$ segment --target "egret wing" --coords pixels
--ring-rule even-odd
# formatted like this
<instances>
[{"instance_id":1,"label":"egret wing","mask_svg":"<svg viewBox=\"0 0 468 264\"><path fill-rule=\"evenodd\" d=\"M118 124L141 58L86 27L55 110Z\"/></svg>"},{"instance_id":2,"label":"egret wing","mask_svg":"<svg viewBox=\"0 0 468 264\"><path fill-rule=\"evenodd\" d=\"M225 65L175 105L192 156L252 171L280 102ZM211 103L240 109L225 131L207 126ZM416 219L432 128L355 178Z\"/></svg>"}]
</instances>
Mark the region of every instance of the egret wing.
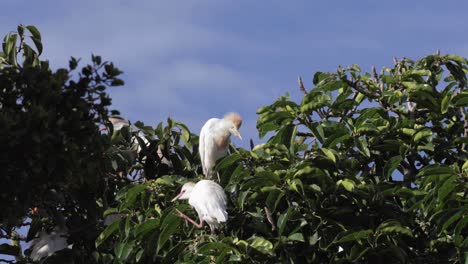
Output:
<instances>
[{"instance_id":1,"label":"egret wing","mask_svg":"<svg viewBox=\"0 0 468 264\"><path fill-rule=\"evenodd\" d=\"M194 207L198 214L201 223L206 222L210 227L212 233L219 227L220 222L224 222L227 220L226 203L226 199L223 188L214 182L209 180L202 180L197 183L193 189L189 199L189 204Z\"/></svg>"},{"instance_id":2,"label":"egret wing","mask_svg":"<svg viewBox=\"0 0 468 264\"><path fill-rule=\"evenodd\" d=\"M189 200L189 204L193 206L199 215L199 217L204 219L207 218L215 219L219 222L224 222L227 220L226 203L226 196L221 186L212 181L202 180L196 184L193 190Z\"/></svg>"},{"instance_id":3,"label":"egret wing","mask_svg":"<svg viewBox=\"0 0 468 264\"><path fill-rule=\"evenodd\" d=\"M214 118L210 118L205 124L202 128L200 133L199 142L199 153L204 175L208 178L207 164L206 166L207 159L206 154L207 156L207 151L210 140L209 139L211 135L210 134L215 125L219 120L220 119Z\"/></svg>"}]
</instances>

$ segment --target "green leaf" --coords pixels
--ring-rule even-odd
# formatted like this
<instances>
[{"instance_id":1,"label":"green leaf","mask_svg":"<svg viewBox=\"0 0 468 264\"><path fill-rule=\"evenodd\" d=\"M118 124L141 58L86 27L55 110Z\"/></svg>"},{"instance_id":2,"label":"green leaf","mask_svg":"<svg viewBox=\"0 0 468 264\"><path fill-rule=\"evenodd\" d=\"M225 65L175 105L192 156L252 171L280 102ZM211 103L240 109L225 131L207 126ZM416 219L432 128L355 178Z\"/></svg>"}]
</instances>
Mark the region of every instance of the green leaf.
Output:
<instances>
[{"instance_id":1,"label":"green leaf","mask_svg":"<svg viewBox=\"0 0 468 264\"><path fill-rule=\"evenodd\" d=\"M223 158L219 161L217 163L214 170L218 171L226 169L234 163L241 158L241 157L240 153L237 152Z\"/></svg>"},{"instance_id":2,"label":"green leaf","mask_svg":"<svg viewBox=\"0 0 468 264\"><path fill-rule=\"evenodd\" d=\"M335 156L332 151L326 148L321 148L322 151L329 159L333 161L333 163L336 163L336 159Z\"/></svg>"},{"instance_id":3,"label":"green leaf","mask_svg":"<svg viewBox=\"0 0 468 264\"><path fill-rule=\"evenodd\" d=\"M141 249L136 253L135 258L136 262L139 263L141 259L144 254L145 250L143 249Z\"/></svg>"},{"instance_id":4,"label":"green leaf","mask_svg":"<svg viewBox=\"0 0 468 264\"><path fill-rule=\"evenodd\" d=\"M158 253L163 247L170 237L171 236L178 231L180 224L183 220L175 215L175 210L173 209L169 209L166 215L162 221L161 228L161 232L159 236L157 246L156 253Z\"/></svg>"},{"instance_id":5,"label":"green leaf","mask_svg":"<svg viewBox=\"0 0 468 264\"><path fill-rule=\"evenodd\" d=\"M351 258L353 262L359 263L359 260L363 260L361 259L371 248L365 245L362 245L355 243L351 249Z\"/></svg>"},{"instance_id":6,"label":"green leaf","mask_svg":"<svg viewBox=\"0 0 468 264\"><path fill-rule=\"evenodd\" d=\"M21 253L20 247L16 246L8 245L10 244L2 243L4 244L0 244L0 255L2 254L6 255L19 256Z\"/></svg>"},{"instance_id":7,"label":"green leaf","mask_svg":"<svg viewBox=\"0 0 468 264\"><path fill-rule=\"evenodd\" d=\"M281 235L283 234L285 228L290 215L292 212L292 208L290 207L288 207L287 211L279 216L277 222L278 230L278 234Z\"/></svg>"},{"instance_id":8,"label":"green leaf","mask_svg":"<svg viewBox=\"0 0 468 264\"><path fill-rule=\"evenodd\" d=\"M460 64L468 64L467 59L457 55L449 54L450 55L445 55L444 58L450 60L454 61Z\"/></svg>"},{"instance_id":9,"label":"green leaf","mask_svg":"<svg viewBox=\"0 0 468 264\"><path fill-rule=\"evenodd\" d=\"M120 219L114 222L105 229L99 236L96 240L95 244L97 248L98 247L110 236L116 231L119 229L120 223L122 220Z\"/></svg>"},{"instance_id":10,"label":"green leaf","mask_svg":"<svg viewBox=\"0 0 468 264\"><path fill-rule=\"evenodd\" d=\"M452 97L452 93L451 92L447 94L446 94L442 100L441 107L441 113L443 114L447 113L449 107L451 102Z\"/></svg>"},{"instance_id":11,"label":"green leaf","mask_svg":"<svg viewBox=\"0 0 468 264\"><path fill-rule=\"evenodd\" d=\"M393 220L387 220L380 224L376 231L378 233L383 234L394 233L398 233L406 235L412 237L413 235L411 229L405 226L402 226L398 221L391 219Z\"/></svg>"},{"instance_id":12,"label":"green leaf","mask_svg":"<svg viewBox=\"0 0 468 264\"><path fill-rule=\"evenodd\" d=\"M463 96L465 97L457 97L455 102L455 106L458 107L467 107L468 105L468 96Z\"/></svg>"},{"instance_id":13,"label":"green leaf","mask_svg":"<svg viewBox=\"0 0 468 264\"><path fill-rule=\"evenodd\" d=\"M432 165L430 165L423 168L417 175L418 178L421 177L429 176L434 175L450 175L454 173L452 168L451 168L447 166L443 166L436 164Z\"/></svg>"},{"instance_id":14,"label":"green leaf","mask_svg":"<svg viewBox=\"0 0 468 264\"><path fill-rule=\"evenodd\" d=\"M309 245L314 246L319 240L318 232L316 232L311 236L309 238Z\"/></svg>"},{"instance_id":15,"label":"green leaf","mask_svg":"<svg viewBox=\"0 0 468 264\"><path fill-rule=\"evenodd\" d=\"M468 160L466 161L465 162L462 167L462 171L466 172L467 174L468 172Z\"/></svg>"},{"instance_id":16,"label":"green leaf","mask_svg":"<svg viewBox=\"0 0 468 264\"><path fill-rule=\"evenodd\" d=\"M127 260L127 259L132 252L135 242L136 241L131 241L126 243L122 242L117 243L117 244L114 249L115 253L117 258L121 260Z\"/></svg>"},{"instance_id":17,"label":"green leaf","mask_svg":"<svg viewBox=\"0 0 468 264\"><path fill-rule=\"evenodd\" d=\"M41 35L39 31L36 27L32 25L30 25L26 26L26 27L32 35L32 36L40 41L41 41Z\"/></svg>"},{"instance_id":18,"label":"green leaf","mask_svg":"<svg viewBox=\"0 0 468 264\"><path fill-rule=\"evenodd\" d=\"M334 242L334 243L338 244L351 241L358 241L363 239L367 239L373 232L370 228L366 230L357 231L355 232L351 230L351 231L344 232L342 236L341 234L341 238Z\"/></svg>"},{"instance_id":19,"label":"green leaf","mask_svg":"<svg viewBox=\"0 0 468 264\"><path fill-rule=\"evenodd\" d=\"M334 74L325 72L319 72L321 71L317 72L316 72L313 77L313 83L314 85L318 85L321 82L331 77L334 77Z\"/></svg>"},{"instance_id":20,"label":"green leaf","mask_svg":"<svg viewBox=\"0 0 468 264\"><path fill-rule=\"evenodd\" d=\"M41 228L42 226L42 222L40 218L38 217L32 217L32 219L30 227L27 234L26 240L27 242L33 239L38 232Z\"/></svg>"},{"instance_id":21,"label":"green leaf","mask_svg":"<svg viewBox=\"0 0 468 264\"><path fill-rule=\"evenodd\" d=\"M275 189L271 191L270 191L267 197L266 201L266 205L270 210L273 214L276 210L276 208L278 204L284 196L286 194L280 189Z\"/></svg>"},{"instance_id":22,"label":"green leaf","mask_svg":"<svg viewBox=\"0 0 468 264\"><path fill-rule=\"evenodd\" d=\"M133 206L141 192L145 191L147 187L145 184L138 184L126 190L121 191L116 197L116 200L119 200L125 197L125 202L120 205L120 210L126 208Z\"/></svg>"},{"instance_id":23,"label":"green leaf","mask_svg":"<svg viewBox=\"0 0 468 264\"><path fill-rule=\"evenodd\" d=\"M239 208L242 210L244 210L244 206L247 195L250 194L250 191L243 191L242 193L241 191L238 197L237 203Z\"/></svg>"},{"instance_id":24,"label":"green leaf","mask_svg":"<svg viewBox=\"0 0 468 264\"><path fill-rule=\"evenodd\" d=\"M23 36L24 32L24 26L22 25L18 25L17 28L18 34L21 36Z\"/></svg>"},{"instance_id":25,"label":"green leaf","mask_svg":"<svg viewBox=\"0 0 468 264\"><path fill-rule=\"evenodd\" d=\"M302 233L296 233L292 234L288 236L288 240L295 241L305 242L304 237Z\"/></svg>"},{"instance_id":26,"label":"green leaf","mask_svg":"<svg viewBox=\"0 0 468 264\"><path fill-rule=\"evenodd\" d=\"M241 189L245 190L251 188L260 188L264 186L268 186L275 185L280 181L280 179L277 173L272 171L268 171L263 170L255 172L255 175L245 180L247 181L241 185Z\"/></svg>"},{"instance_id":27,"label":"green leaf","mask_svg":"<svg viewBox=\"0 0 468 264\"><path fill-rule=\"evenodd\" d=\"M444 222L441 229L440 228L440 232L446 232L448 227L458 220L462 217L464 216L467 217L466 214L467 212L462 207L458 212L452 215L448 220Z\"/></svg>"},{"instance_id":28,"label":"green leaf","mask_svg":"<svg viewBox=\"0 0 468 264\"><path fill-rule=\"evenodd\" d=\"M204 244L198 248L198 251L200 254L212 256L210 255L217 255L224 250L232 250L232 247L224 243L218 242L211 242Z\"/></svg>"},{"instance_id":29,"label":"green leaf","mask_svg":"<svg viewBox=\"0 0 468 264\"><path fill-rule=\"evenodd\" d=\"M337 182L342 185L347 191L352 192L353 192L354 188L355 188L355 184L354 181L353 181L349 179L343 179L345 180L341 180Z\"/></svg>"},{"instance_id":30,"label":"green leaf","mask_svg":"<svg viewBox=\"0 0 468 264\"><path fill-rule=\"evenodd\" d=\"M248 245L253 248L264 254L273 255L273 244L269 241L262 237L260 237L256 236L258 237L253 237L248 240L250 244Z\"/></svg>"},{"instance_id":31,"label":"green leaf","mask_svg":"<svg viewBox=\"0 0 468 264\"><path fill-rule=\"evenodd\" d=\"M394 156L388 160L383 169L383 176L387 179L389 179L392 174L397 167L399 166L402 161L403 160L401 156Z\"/></svg>"},{"instance_id":32,"label":"green leaf","mask_svg":"<svg viewBox=\"0 0 468 264\"><path fill-rule=\"evenodd\" d=\"M268 142L272 144L281 144L285 145L288 149L291 145L291 140L294 130L296 126L292 124L289 124L280 129L277 133L277 134L270 138Z\"/></svg>"},{"instance_id":33,"label":"green leaf","mask_svg":"<svg viewBox=\"0 0 468 264\"><path fill-rule=\"evenodd\" d=\"M43 50L43 46L40 40L41 39L38 39L34 37L31 38L38 52L38 55L41 55Z\"/></svg>"},{"instance_id":34,"label":"green leaf","mask_svg":"<svg viewBox=\"0 0 468 264\"><path fill-rule=\"evenodd\" d=\"M126 217L124 232L125 230L125 237L129 237L130 232L133 227L133 225L131 217Z\"/></svg>"},{"instance_id":35,"label":"green leaf","mask_svg":"<svg viewBox=\"0 0 468 264\"><path fill-rule=\"evenodd\" d=\"M370 156L370 152L367 141L365 137L362 136L358 138L357 143L358 148L363 155L369 158Z\"/></svg>"},{"instance_id":36,"label":"green leaf","mask_svg":"<svg viewBox=\"0 0 468 264\"><path fill-rule=\"evenodd\" d=\"M446 179L442 186L438 189L438 197L439 201L444 201L447 196L452 193L452 192L456 187L457 186L456 182L457 176L454 175Z\"/></svg>"},{"instance_id":37,"label":"green leaf","mask_svg":"<svg viewBox=\"0 0 468 264\"><path fill-rule=\"evenodd\" d=\"M424 128L416 133L413 138L414 142L418 143L421 139L426 138L426 139L429 138L428 142L432 137L432 133L431 129L427 128Z\"/></svg>"},{"instance_id":38,"label":"green leaf","mask_svg":"<svg viewBox=\"0 0 468 264\"><path fill-rule=\"evenodd\" d=\"M150 219L142 224L137 226L133 233L135 237L140 237L140 239L147 234L155 229L159 226L159 219Z\"/></svg>"},{"instance_id":39,"label":"green leaf","mask_svg":"<svg viewBox=\"0 0 468 264\"><path fill-rule=\"evenodd\" d=\"M323 143L325 138L324 132L322 126L317 122L313 122L310 126L311 133L313 134L315 138L317 138L319 142Z\"/></svg>"}]
</instances>

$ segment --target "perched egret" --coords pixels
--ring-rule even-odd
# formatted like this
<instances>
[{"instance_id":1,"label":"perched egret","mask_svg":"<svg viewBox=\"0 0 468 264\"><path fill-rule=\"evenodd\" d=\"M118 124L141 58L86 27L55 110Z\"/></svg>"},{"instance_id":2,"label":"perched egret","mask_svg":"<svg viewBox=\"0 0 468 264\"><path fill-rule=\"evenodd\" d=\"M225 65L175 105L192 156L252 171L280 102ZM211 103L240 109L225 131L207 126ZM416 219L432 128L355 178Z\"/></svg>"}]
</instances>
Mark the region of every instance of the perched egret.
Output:
<instances>
[{"instance_id":1,"label":"perched egret","mask_svg":"<svg viewBox=\"0 0 468 264\"><path fill-rule=\"evenodd\" d=\"M118 131L122 129L124 127L129 127L131 132L132 130L136 128L132 127L131 128L129 121L121 117L115 116L109 118L109 120L112 124L114 129L114 131ZM141 151L141 147L139 143L135 137L133 136L131 139L131 147L134 152L136 158L137 154ZM168 165L169 167L173 166L171 161L164 157L160 147L158 145L157 154L161 160L162 163ZM146 146L150 145L148 140L145 136L143 132L139 131L138 135L143 141Z\"/></svg>"},{"instance_id":2,"label":"perched egret","mask_svg":"<svg viewBox=\"0 0 468 264\"><path fill-rule=\"evenodd\" d=\"M195 209L199 217L200 223L198 223L178 210L177 209L178 216L190 222L198 228L202 228L205 221L210 226L211 232L213 235L221 222L226 222L228 217L226 209L226 196L222 187L218 184L209 180L202 180L197 183L188 182L183 185L181 191L172 201L188 199L189 204Z\"/></svg>"},{"instance_id":3,"label":"perched egret","mask_svg":"<svg viewBox=\"0 0 468 264\"><path fill-rule=\"evenodd\" d=\"M124 127L129 127L130 129L130 133L135 128L131 127L129 121L123 118L116 116L114 116L109 118L109 120L112 124L114 129L114 131L118 131L122 129ZM141 147L139 143L135 137L131 138L132 149L138 153L141 151ZM141 131L137 134L143 141L145 145L149 145L149 142Z\"/></svg>"},{"instance_id":4,"label":"perched egret","mask_svg":"<svg viewBox=\"0 0 468 264\"><path fill-rule=\"evenodd\" d=\"M57 226L50 233L44 232L46 231L41 231L38 237L32 240L31 245L31 252L29 256L33 261L37 261L42 258L50 256L56 252L69 247L67 240L67 230L64 226L63 228Z\"/></svg>"},{"instance_id":5,"label":"perched egret","mask_svg":"<svg viewBox=\"0 0 468 264\"><path fill-rule=\"evenodd\" d=\"M199 140L199 151L204 175L208 179L213 179L212 169L218 159L226 155L230 140L230 136L233 135L242 139L239 129L242 123L242 120L239 114L235 113L228 113L222 119L214 118L209 119L204 125L201 130Z\"/></svg>"}]
</instances>

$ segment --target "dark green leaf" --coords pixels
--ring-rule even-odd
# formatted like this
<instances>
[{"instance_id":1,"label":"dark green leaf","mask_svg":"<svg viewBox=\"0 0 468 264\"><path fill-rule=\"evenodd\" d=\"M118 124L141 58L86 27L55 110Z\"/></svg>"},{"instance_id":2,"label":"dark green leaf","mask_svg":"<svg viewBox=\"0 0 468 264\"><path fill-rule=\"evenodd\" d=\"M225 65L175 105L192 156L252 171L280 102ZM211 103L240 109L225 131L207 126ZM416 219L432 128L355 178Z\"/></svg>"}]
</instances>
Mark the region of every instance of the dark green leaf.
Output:
<instances>
[{"instance_id":1,"label":"dark green leaf","mask_svg":"<svg viewBox=\"0 0 468 264\"><path fill-rule=\"evenodd\" d=\"M262 237L260 237L256 236L258 237L253 237L248 240L250 244L249 245L253 248L264 254L267 254L272 255L273 253L273 244L269 241Z\"/></svg>"},{"instance_id":2,"label":"dark green leaf","mask_svg":"<svg viewBox=\"0 0 468 264\"><path fill-rule=\"evenodd\" d=\"M10 245L5 243L1 244L0 245L0 254L8 255L17 256L21 253L19 247Z\"/></svg>"},{"instance_id":3,"label":"dark green leaf","mask_svg":"<svg viewBox=\"0 0 468 264\"><path fill-rule=\"evenodd\" d=\"M39 31L36 27L32 25L30 25L26 26L26 27L32 35L35 38L40 41L41 41L41 35Z\"/></svg>"},{"instance_id":4,"label":"dark green leaf","mask_svg":"<svg viewBox=\"0 0 468 264\"><path fill-rule=\"evenodd\" d=\"M121 220L120 219L114 222L110 225L100 234L95 243L96 247L98 247L110 236L116 231L119 229L120 224Z\"/></svg>"},{"instance_id":5,"label":"dark green leaf","mask_svg":"<svg viewBox=\"0 0 468 264\"><path fill-rule=\"evenodd\" d=\"M175 215L175 210L171 209L169 209L166 214L163 220L162 221L161 228L161 232L158 238L157 248L156 251L157 253L163 248L165 244L173 234L177 232L181 222L183 220Z\"/></svg>"},{"instance_id":6,"label":"dark green leaf","mask_svg":"<svg viewBox=\"0 0 468 264\"><path fill-rule=\"evenodd\" d=\"M391 158L390 158L385 165L383 171L384 177L388 179L392 174L397 167L399 166L402 161L403 160L401 156L395 156Z\"/></svg>"}]
</instances>

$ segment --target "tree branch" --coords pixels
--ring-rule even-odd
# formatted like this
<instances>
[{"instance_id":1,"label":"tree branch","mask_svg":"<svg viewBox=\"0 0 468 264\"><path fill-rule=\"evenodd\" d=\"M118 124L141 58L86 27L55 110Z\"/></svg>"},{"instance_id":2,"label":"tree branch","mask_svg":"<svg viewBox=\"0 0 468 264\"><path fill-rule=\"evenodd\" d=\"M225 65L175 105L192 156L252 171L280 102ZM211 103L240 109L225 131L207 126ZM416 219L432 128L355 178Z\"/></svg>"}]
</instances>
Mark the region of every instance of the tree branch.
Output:
<instances>
[{"instance_id":1,"label":"tree branch","mask_svg":"<svg viewBox=\"0 0 468 264\"><path fill-rule=\"evenodd\" d=\"M373 98L375 99L380 97L380 94L376 93L373 93L368 90L367 90L360 84L361 82L362 81L358 80L354 82L351 81L346 79L345 81L348 85L356 90L361 93L371 98Z\"/></svg>"}]
</instances>

